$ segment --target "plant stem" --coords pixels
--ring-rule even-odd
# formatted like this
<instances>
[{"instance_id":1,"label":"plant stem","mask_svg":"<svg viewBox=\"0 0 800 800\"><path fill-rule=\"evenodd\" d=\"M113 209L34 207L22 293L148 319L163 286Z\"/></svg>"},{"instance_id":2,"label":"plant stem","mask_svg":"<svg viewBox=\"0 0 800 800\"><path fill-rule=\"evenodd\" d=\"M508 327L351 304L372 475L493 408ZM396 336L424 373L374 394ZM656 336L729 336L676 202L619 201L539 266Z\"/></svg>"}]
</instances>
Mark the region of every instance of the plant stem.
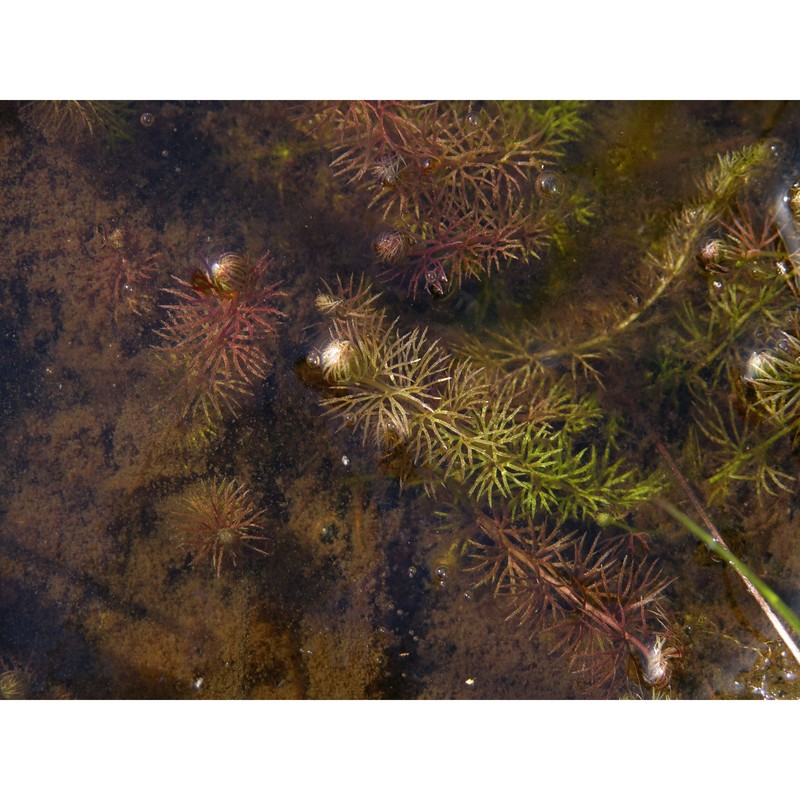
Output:
<instances>
[{"instance_id":1,"label":"plant stem","mask_svg":"<svg viewBox=\"0 0 800 800\"><path fill-rule=\"evenodd\" d=\"M800 619L772 589L745 564L732 553L718 532L664 445L658 441L657 448L678 481L687 497L703 520L709 531L704 530L696 523L665 500L658 498L654 501L698 538L710 549L733 567L799 665L800 665L800 649L775 613L779 613L790 625L796 634L800 635Z\"/></svg>"}]
</instances>

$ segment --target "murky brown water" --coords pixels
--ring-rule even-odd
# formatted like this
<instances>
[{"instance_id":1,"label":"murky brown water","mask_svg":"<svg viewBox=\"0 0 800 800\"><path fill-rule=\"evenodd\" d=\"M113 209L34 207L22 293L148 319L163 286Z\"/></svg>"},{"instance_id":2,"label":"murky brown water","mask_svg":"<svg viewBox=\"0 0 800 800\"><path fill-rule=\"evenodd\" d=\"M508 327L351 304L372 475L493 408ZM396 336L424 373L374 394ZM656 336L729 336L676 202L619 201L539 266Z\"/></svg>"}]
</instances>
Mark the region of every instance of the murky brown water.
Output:
<instances>
[{"instance_id":1,"label":"murky brown water","mask_svg":"<svg viewBox=\"0 0 800 800\"><path fill-rule=\"evenodd\" d=\"M507 619L511 606L476 578L465 543L440 516L459 502L452 486L429 495L401 457L386 458L320 406L330 388L304 365L305 357L326 347L328 326L315 303L316 292L352 275L381 275L372 241L386 226L363 183L333 174L327 141L308 132L315 107L277 103L135 102L59 116L51 109L6 102L0 108L2 271L0 275L0 477L0 654L7 696L41 698L529 698L651 696L633 657L612 681L592 686L553 650L562 635ZM648 302L637 273L718 155L768 140L777 154L749 201L764 216L772 199L799 177L797 106L778 104L589 104L575 113L584 125L553 162L562 198L557 240L534 258L499 262L489 276L444 291L427 270L410 299L403 279L380 283L380 302L404 330L427 327L449 353L462 353L465 333L486 344L491 331L540 325L539 352L559 345L547 332L592 338L637 291ZM601 449L614 427L626 459L644 474L667 473L653 446L664 440L730 546L796 608L798 596L796 428L777 440L765 457L785 478L760 492L756 473L713 495L725 450L688 433L694 407L681 353L681 309L706 304L707 292L732 278L693 263L597 363L598 377L573 371L564 350L544 365L599 401ZM657 565L668 584L662 596L667 629L680 655L664 695L682 698L796 696L796 666L735 575L648 500L619 515L617 533L631 531L631 557ZM198 413L198 389L187 391L184 355L163 350L173 288L202 303L250 290L217 286L209 270L223 252L247 253L252 265L268 252L272 333L262 327L244 368L243 388L211 387L233 398ZM258 526L232 559L220 552L181 545L182 521L196 496L207 513L208 489L226 480L245 490ZM792 275L778 307L768 301L692 361L727 374L767 341L766 321L788 330ZM744 259L753 273L744 293L773 284L758 271L781 261L780 239ZM744 418L748 395L706 376L716 407ZM603 543L599 522L573 517L560 524ZM679 486L666 478L662 494L693 512ZM757 448L772 435L760 418L750 445ZM402 184L406 162L383 185ZM558 515L539 512L537 520L553 526ZM717 214L708 226L724 237ZM483 110L464 105L464 117Z\"/></svg>"}]
</instances>

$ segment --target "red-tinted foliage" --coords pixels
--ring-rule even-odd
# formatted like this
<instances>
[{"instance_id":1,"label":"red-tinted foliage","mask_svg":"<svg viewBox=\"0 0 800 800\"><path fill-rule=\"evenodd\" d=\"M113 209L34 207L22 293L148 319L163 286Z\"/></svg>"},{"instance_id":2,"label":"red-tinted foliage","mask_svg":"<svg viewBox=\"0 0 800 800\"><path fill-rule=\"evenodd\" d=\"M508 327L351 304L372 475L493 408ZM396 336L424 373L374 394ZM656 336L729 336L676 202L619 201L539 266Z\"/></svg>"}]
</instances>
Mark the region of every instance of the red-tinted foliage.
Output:
<instances>
[{"instance_id":1,"label":"red-tinted foliage","mask_svg":"<svg viewBox=\"0 0 800 800\"><path fill-rule=\"evenodd\" d=\"M254 266L244 257L225 254L203 271L197 270L189 282L175 277L178 287L165 290L178 301L162 306L169 313L166 322L159 334L167 343L159 348L181 371L180 389L190 410L210 419L224 407L235 413L242 397L250 394L256 381L265 378L269 362L263 346L275 331L278 318L284 315L274 305L275 299L282 295L275 284L265 284L264 280L270 265L269 256L264 256ZM220 277L219 268L226 258L237 260L233 280L226 271L224 280Z\"/></svg>"},{"instance_id":2,"label":"red-tinted foliage","mask_svg":"<svg viewBox=\"0 0 800 800\"><path fill-rule=\"evenodd\" d=\"M667 584L653 563L643 560L635 561L627 554L628 544L624 537L606 539L601 533L592 539L548 530L532 523L512 522L507 517L478 513L476 534L471 543L479 582L493 584L495 593L510 596L512 610L509 616L537 630L556 631L557 643L552 652L565 658L573 671L584 673L593 685L607 686L624 675L632 663L637 664L648 681L663 685L669 678L669 660L675 652L666 643L666 622L657 599Z\"/></svg>"},{"instance_id":3,"label":"red-tinted foliage","mask_svg":"<svg viewBox=\"0 0 800 800\"><path fill-rule=\"evenodd\" d=\"M79 272L78 280L82 293L96 300L111 312L116 322L126 313L142 315L152 310L154 294L153 282L156 272L159 253L147 254L147 230L136 228L115 227L107 231L99 228L89 246L93 261Z\"/></svg>"},{"instance_id":4,"label":"red-tinted foliage","mask_svg":"<svg viewBox=\"0 0 800 800\"><path fill-rule=\"evenodd\" d=\"M542 209L534 188L538 177L555 163L556 154L546 146L542 132L524 129L522 124L465 104L435 103L407 103L387 101L326 104L319 112L315 133L329 143L335 155L332 165L337 173L364 187L371 195L370 205L377 208L401 239L404 248L377 252L380 260L390 266L385 275L405 282L413 296L421 286L437 294L465 280L500 268L512 260L535 255L544 242Z\"/></svg>"},{"instance_id":5,"label":"red-tinted foliage","mask_svg":"<svg viewBox=\"0 0 800 800\"><path fill-rule=\"evenodd\" d=\"M192 553L194 562L210 559L215 575L219 577L225 558L234 564L244 548L266 555L265 551L256 546L254 542L264 541L265 537L257 535L264 513L257 509L247 489L230 478L219 482L210 481L201 483L187 495L184 507L174 514L173 521L181 545L187 552Z\"/></svg>"}]
</instances>

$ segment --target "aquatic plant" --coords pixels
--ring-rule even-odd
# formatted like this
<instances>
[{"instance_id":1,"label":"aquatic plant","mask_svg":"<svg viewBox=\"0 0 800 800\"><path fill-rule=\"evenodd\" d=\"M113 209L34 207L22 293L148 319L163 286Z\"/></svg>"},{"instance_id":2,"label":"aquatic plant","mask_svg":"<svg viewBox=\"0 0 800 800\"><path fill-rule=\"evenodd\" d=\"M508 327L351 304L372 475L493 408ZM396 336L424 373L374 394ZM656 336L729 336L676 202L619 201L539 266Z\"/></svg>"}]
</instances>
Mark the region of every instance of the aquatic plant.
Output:
<instances>
[{"instance_id":1,"label":"aquatic plant","mask_svg":"<svg viewBox=\"0 0 800 800\"><path fill-rule=\"evenodd\" d=\"M783 330L776 332L773 341L764 342L764 349L751 353L744 371L743 379L756 396L755 407L768 418L779 421L782 431L792 431L796 440L800 423L800 313L794 311L790 324Z\"/></svg>"},{"instance_id":2,"label":"aquatic plant","mask_svg":"<svg viewBox=\"0 0 800 800\"><path fill-rule=\"evenodd\" d=\"M77 280L83 294L94 299L98 304L110 310L116 323L120 322L122 314L128 313L139 316L149 313L154 307L154 295L153 280L156 274L160 252L147 254L145 250L146 232L140 228L115 225L108 228L102 226L98 228L89 246L94 261L91 265L79 270Z\"/></svg>"},{"instance_id":3,"label":"aquatic plant","mask_svg":"<svg viewBox=\"0 0 800 800\"><path fill-rule=\"evenodd\" d=\"M0 658L0 700L16 700L27 699L31 697L31 691L34 678L34 672L30 665L22 665L12 660Z\"/></svg>"},{"instance_id":4,"label":"aquatic plant","mask_svg":"<svg viewBox=\"0 0 800 800\"><path fill-rule=\"evenodd\" d=\"M387 228L378 234L372 246L387 278L396 278L407 285L412 296L422 287L432 294L443 295L466 279L499 270L510 261L537 258L553 233L548 223L553 204L563 200L563 184L556 171L560 148L570 136L570 125L557 126L555 112L548 121L489 105L377 101L322 104L317 110L312 133L330 146L335 156L331 164L336 173L363 187L370 197L369 205L379 210Z\"/></svg>"},{"instance_id":5,"label":"aquatic plant","mask_svg":"<svg viewBox=\"0 0 800 800\"><path fill-rule=\"evenodd\" d=\"M782 207L772 205L771 174L779 161L776 143L766 140L720 157L697 183L697 194L666 224L616 289L578 305L574 297L551 312L502 314L497 326L442 344L420 326L406 330L388 318L372 294L353 278L318 297L317 308L331 318L326 342L308 357L327 383L322 405L379 452L404 482L417 481L455 510L442 512L451 535L471 558L477 585L489 585L513 604L509 616L537 631L554 628L559 642L554 651L600 684L612 684L630 672L632 657L642 682L663 688L679 653L662 593L668 582L655 562L637 554L628 518L668 487L661 470L643 473L620 456L627 434L620 414L597 401L598 389L604 396L609 363L624 353L633 368L653 369L655 391L644 388L640 421L653 444L665 433L658 408L648 419L646 403L691 398L692 420L680 442L708 480L712 498L742 481L765 493L786 491L795 478L774 455L797 437L798 286L797 247ZM370 201L387 223L373 245L388 274L406 276L412 295L421 285L441 295L466 277L486 276L516 257L533 254L579 205L545 208L548 199L562 196L561 177L544 133L526 139L519 118L502 108L497 116L476 115L474 106L349 104L323 110L318 127L333 145L335 170L355 183L372 181ZM655 337L647 329L666 320L681 320L669 336ZM640 356L633 347L651 338L655 355Z\"/></svg>"},{"instance_id":6,"label":"aquatic plant","mask_svg":"<svg viewBox=\"0 0 800 800\"><path fill-rule=\"evenodd\" d=\"M564 382L543 386L488 383L483 372L464 358L456 358L420 328L403 333L375 304L375 299L351 279L348 284L339 283L334 301L330 288L316 304L332 318L326 345L309 354L309 364L320 371L330 390L321 402L335 416L383 453L384 460L403 465L400 478L421 480L429 492L461 497L475 519L451 524L455 531L478 530L468 538L485 574L476 583L493 582L498 592L512 594L517 608L510 616L541 627L546 623L571 628L569 637L562 631L563 653L574 667L587 670L601 684L619 675L634 650L645 662L656 645L667 660L666 629L656 598L665 585L654 567L623 553L621 540L599 532L593 521L609 524L658 491L662 484L657 475L641 476L616 455L612 436L601 450L587 440L602 428L601 414L590 396L576 398ZM568 520L581 521L588 532L582 538L562 531ZM546 516L557 526L549 533L535 521ZM669 672L665 666L658 681Z\"/></svg>"},{"instance_id":7,"label":"aquatic plant","mask_svg":"<svg viewBox=\"0 0 800 800\"><path fill-rule=\"evenodd\" d=\"M797 418L794 410L797 391L796 347L799 258L793 247L794 229L777 224L779 208L772 199L759 203L746 193L720 215L721 244L707 281L704 297L682 303L678 316L680 334L677 348L669 356L682 369L683 379L691 396L694 425L687 450L694 463L690 470L705 475L713 502L732 497L737 487L753 486L760 500L792 489L796 481L795 471L786 460L796 442Z\"/></svg>"},{"instance_id":8,"label":"aquatic plant","mask_svg":"<svg viewBox=\"0 0 800 800\"><path fill-rule=\"evenodd\" d=\"M192 555L193 564L210 558L214 574L219 578L224 561L230 561L234 567L245 549L265 555L268 553L255 544L267 539L259 534L265 514L258 509L247 488L234 479L202 481L187 492L179 509L172 514L171 523L181 548Z\"/></svg>"},{"instance_id":9,"label":"aquatic plant","mask_svg":"<svg viewBox=\"0 0 800 800\"><path fill-rule=\"evenodd\" d=\"M709 244L709 232L748 184L777 162L769 142L764 142L719 157L716 164L707 171L698 182L698 194L671 220L666 234L651 244L638 269L625 275L622 290L616 295L574 304L572 309L559 308L557 318L506 326L482 333L480 340L465 336L463 351L477 362L500 374L513 375L524 381L546 374L554 364L568 366L574 374L581 373L598 377L597 364L614 356L627 346L625 339L651 319L653 309L673 291L677 290Z\"/></svg>"},{"instance_id":10,"label":"aquatic plant","mask_svg":"<svg viewBox=\"0 0 800 800\"><path fill-rule=\"evenodd\" d=\"M162 356L179 371L179 385L173 396L185 408L185 417L214 425L225 411L235 414L242 399L251 394L256 382L266 377L269 360L263 347L276 330L277 320L284 315L273 303L281 295L277 283L265 284L271 261L267 254L253 264L247 256L226 252L203 269L195 270L189 281L175 277L178 286L164 290L178 301L161 306L167 311L167 319L158 333L167 342L157 348Z\"/></svg>"},{"instance_id":11,"label":"aquatic plant","mask_svg":"<svg viewBox=\"0 0 800 800\"><path fill-rule=\"evenodd\" d=\"M29 125L40 132L49 140L57 140L62 139L74 141L93 136L101 132L111 132L118 136L125 135L124 125L113 103L101 101L56 100L58 101L34 101L23 105L20 109L20 117Z\"/></svg>"},{"instance_id":12,"label":"aquatic plant","mask_svg":"<svg viewBox=\"0 0 800 800\"><path fill-rule=\"evenodd\" d=\"M664 124L640 151L628 106L488 103L338 103L302 108L350 186L332 190L315 142L301 150L280 116L225 104L165 106L136 160L84 158L42 147L6 125L7 214L5 393L9 449L4 556L20 624L5 638L22 654L55 631L36 620L58 606L64 648L95 643L113 659L66 658L42 671L79 693L193 693L188 678L195 672L205 694L333 694L345 688L381 694L556 694L567 666L609 692L632 691L625 678L682 695L720 694L743 677L753 652L775 660L789 648L748 647L767 627L739 583L730 554L786 597L797 577L791 512L797 481L800 338L797 227L800 199L796 154L777 160L768 141L751 145L721 117L758 117L757 107L716 106L710 116L674 106L682 137L661 147L676 129ZM166 232L196 226L227 202L226 232L251 240L270 231L291 248L290 261L311 265L328 279L315 300L322 322L307 360L326 420L285 372L269 376L279 315L246 326L227 344L216 323L247 297L253 264L234 252L168 278L158 355L108 347L112 318L151 332L136 315L148 311L157 247L132 221L108 223L86 247L63 212L133 206L147 194ZM173 646L168 624L151 636L141 617L191 619L213 601L222 659L198 658L191 631ZM690 501L681 480L706 504L708 515L690 511L714 540L712 516L732 546L706 553L653 501L663 495L685 508ZM211 574L235 578L234 562L270 573L270 596L254 597L251 583L207 597L180 585ZM153 495L188 479L169 518L182 549L148 535ZM275 563L252 557L272 551L259 488L274 496L289 537ZM123 601L156 566L175 591L142 594L137 608ZM294 336L307 325L309 272L297 273ZM378 270L417 294L413 305L371 288ZM227 426L265 376L271 380L263 409ZM310 214L246 214L285 195ZM275 487L221 480L234 465ZM64 503L42 504L51 475L60 475ZM735 658L700 645L700 629L724 640ZM203 193L199 180L214 181L213 208L191 202ZM205 344L215 341L240 364L215 362ZM46 516L66 522L71 507L78 516L54 539ZM0 662L0 695L20 690ZM89 586L104 589L86 609L75 605ZM504 634L516 642L534 634L536 647L501 646ZM332 442L319 441L326 422L344 429ZM170 175L180 192L149 193ZM53 550L69 569L52 582ZM662 442L685 478L666 471ZM159 378L171 391L154 410ZM601 136L563 150L590 129ZM716 160L714 146L741 148ZM192 562L189 578L170 568ZM363 264L343 257L355 251L368 256ZM285 341L281 358L291 357L296 343ZM271 266L259 288L278 279ZM549 649L559 662L537 663ZM141 295L126 291L140 277Z\"/></svg>"},{"instance_id":13,"label":"aquatic plant","mask_svg":"<svg viewBox=\"0 0 800 800\"><path fill-rule=\"evenodd\" d=\"M657 341L659 365L655 385L677 395L681 386L691 395L694 424L686 440L698 459L697 468L707 474L713 498L728 494L736 483L755 485L759 496L788 490L795 478L775 460L775 452L795 429L794 421L783 412L782 404L794 397L793 362L791 340L798 293L798 268L791 244L793 228L780 227L773 197L758 202L757 193L765 191L758 179L777 164L773 142L764 142L721 157L699 183L699 194L673 220L665 236L651 246L639 270L627 276L622 299L603 298L603 303L578 307L578 313L559 313L558 318L528 321L466 337L458 349L496 379L548 380L555 367L569 367L575 380L585 375L602 382L602 366L623 353L632 360L630 344L654 319L663 322L677 312L677 325L669 327L674 333ZM706 274L704 299L698 299L699 285L686 297L686 286L696 280L698 264ZM700 440L714 446L703 451L700 465Z\"/></svg>"},{"instance_id":14,"label":"aquatic plant","mask_svg":"<svg viewBox=\"0 0 800 800\"><path fill-rule=\"evenodd\" d=\"M509 617L530 628L532 634L548 630L556 642L550 654L566 658L572 670L584 674L594 684L608 687L635 667L649 686L664 687L671 677L671 663L678 651L669 643L668 623L660 596L667 583L653 561L633 558L624 537L586 532L581 535L536 522L530 517L513 520L505 511L493 510L490 514L473 509L471 522L459 513L448 524L459 527L462 536L468 540L467 553L473 564L467 569L476 576L476 585L489 584L496 596L507 597L511 604Z\"/></svg>"},{"instance_id":15,"label":"aquatic plant","mask_svg":"<svg viewBox=\"0 0 800 800\"><path fill-rule=\"evenodd\" d=\"M590 396L574 398L564 383L557 383L541 393L530 387L492 385L467 359L456 359L422 329L401 332L395 322L388 323L382 310L367 313L374 299L368 298L359 313L338 318L337 310L354 302L341 285L342 303L332 305L333 323L328 332L328 344L310 354L310 363L320 369L334 391L321 402L385 454L405 452L431 491L449 482L465 486L476 502L491 504L500 496L519 514L551 513L561 520L568 517L595 518L601 514L616 517L657 489L657 479L638 479L615 455L612 442L601 450L585 445L584 436L598 424L598 412Z\"/></svg>"}]
</instances>

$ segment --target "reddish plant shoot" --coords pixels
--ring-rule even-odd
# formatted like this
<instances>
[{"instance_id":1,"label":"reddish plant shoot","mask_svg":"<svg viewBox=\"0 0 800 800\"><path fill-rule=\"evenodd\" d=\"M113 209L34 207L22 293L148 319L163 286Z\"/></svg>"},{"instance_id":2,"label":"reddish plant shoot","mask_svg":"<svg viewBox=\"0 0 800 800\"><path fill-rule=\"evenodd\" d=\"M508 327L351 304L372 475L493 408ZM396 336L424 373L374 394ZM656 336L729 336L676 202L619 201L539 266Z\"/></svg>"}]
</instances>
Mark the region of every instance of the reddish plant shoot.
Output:
<instances>
[{"instance_id":1,"label":"reddish plant shoot","mask_svg":"<svg viewBox=\"0 0 800 800\"><path fill-rule=\"evenodd\" d=\"M175 301L161 307L167 311L167 320L159 333L165 343L158 349L181 370L178 392L186 406L186 413L212 419L219 416L224 409L236 415L241 399L251 394L256 383L266 377L269 361L263 346L275 332L278 320L285 315L273 304L282 294L277 283L267 284L265 280L271 261L266 254L254 266L247 257L232 253L225 253L202 270L196 270L189 281L176 277L177 286L166 290Z\"/></svg>"}]
</instances>

